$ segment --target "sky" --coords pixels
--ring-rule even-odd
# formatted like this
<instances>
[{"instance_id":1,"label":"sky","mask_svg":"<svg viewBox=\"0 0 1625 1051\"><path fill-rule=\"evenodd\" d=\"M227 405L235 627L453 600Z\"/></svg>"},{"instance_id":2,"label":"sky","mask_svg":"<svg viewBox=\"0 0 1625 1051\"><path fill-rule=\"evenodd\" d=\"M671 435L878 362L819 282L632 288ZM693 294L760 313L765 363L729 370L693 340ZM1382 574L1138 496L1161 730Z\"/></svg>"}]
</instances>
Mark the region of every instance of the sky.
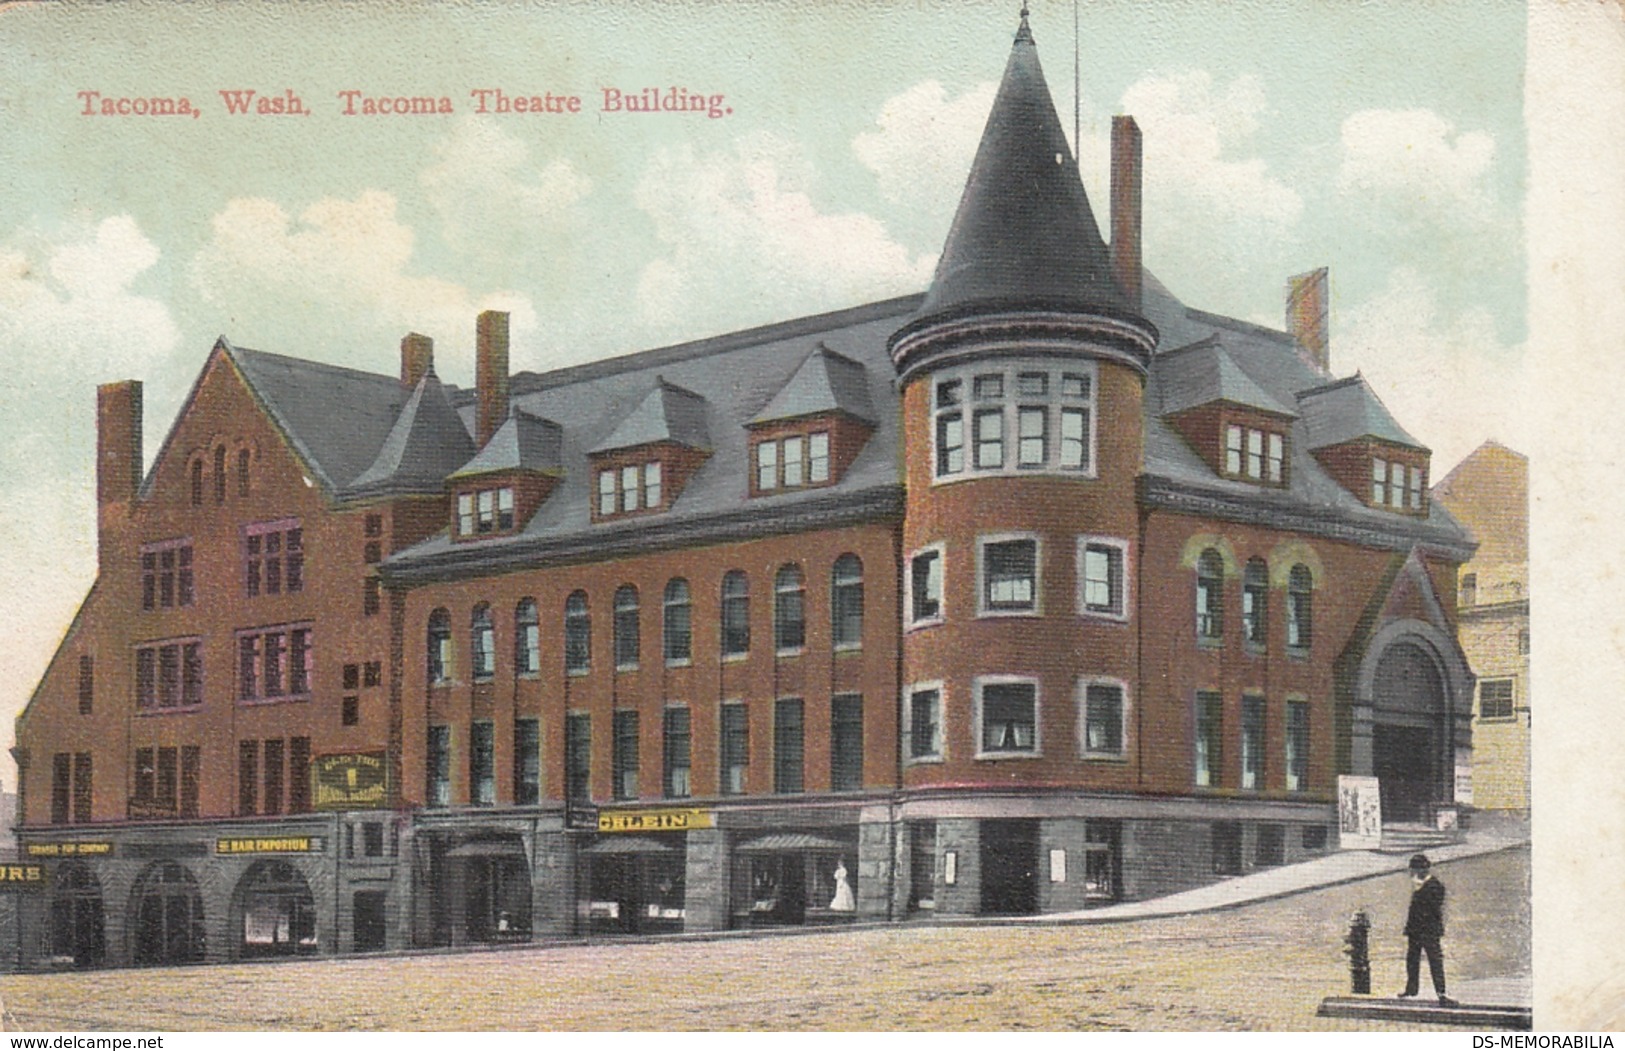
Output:
<instances>
[{"instance_id":1,"label":"sky","mask_svg":"<svg viewBox=\"0 0 1625 1051\"><path fill-rule=\"evenodd\" d=\"M0 718L21 709L95 574L94 391L99 382L144 380L148 465L218 335L240 345L394 374L402 334L433 335L439 376L471 386L474 315L486 308L512 312L514 370L546 369L923 290L929 281L1010 46L1019 4L1010 2L694 3L0 5L0 348L8 367L0 410ZM1501 411L1528 367L1525 233L1524 6L1513 2L1090 0L1076 8L1081 172L1104 228L1110 116L1132 113L1145 137L1145 264L1186 304L1280 328L1287 276L1329 265L1333 371L1364 373L1401 422L1432 450L1436 478L1487 438L1526 447L1527 416ZM1034 0L1030 21L1063 124L1073 125L1074 4ZM714 97L718 114L605 112L606 89L637 97L645 88ZM496 93L580 97L579 113L496 112ZM445 98L449 113L346 115L372 98ZM299 102L293 115L228 114L223 90ZM101 115L101 104L152 109L151 99L184 100L197 115Z\"/></svg>"}]
</instances>

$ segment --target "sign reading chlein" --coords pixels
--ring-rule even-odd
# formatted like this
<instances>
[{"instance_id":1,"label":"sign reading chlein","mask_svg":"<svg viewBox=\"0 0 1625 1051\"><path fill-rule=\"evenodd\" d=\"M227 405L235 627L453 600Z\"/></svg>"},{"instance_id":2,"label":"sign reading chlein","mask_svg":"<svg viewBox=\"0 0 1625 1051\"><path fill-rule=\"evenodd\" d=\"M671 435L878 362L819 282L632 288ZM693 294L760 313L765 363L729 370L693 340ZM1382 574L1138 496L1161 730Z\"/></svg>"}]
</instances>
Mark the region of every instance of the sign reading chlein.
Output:
<instances>
[{"instance_id":1,"label":"sign reading chlein","mask_svg":"<svg viewBox=\"0 0 1625 1051\"><path fill-rule=\"evenodd\" d=\"M321 837L293 836L289 837L245 837L221 838L216 841L216 855L226 855L281 853L321 853L325 848L325 840Z\"/></svg>"},{"instance_id":2,"label":"sign reading chlein","mask_svg":"<svg viewBox=\"0 0 1625 1051\"><path fill-rule=\"evenodd\" d=\"M690 829L702 829L715 827L711 810L700 808L670 808L657 810L623 811L603 810L598 813L597 831L601 833L622 832L683 831Z\"/></svg>"},{"instance_id":3,"label":"sign reading chlein","mask_svg":"<svg viewBox=\"0 0 1625 1051\"><path fill-rule=\"evenodd\" d=\"M314 805L319 810L382 809L387 803L387 768L385 752L371 753L350 753L319 756L313 763Z\"/></svg>"}]
</instances>

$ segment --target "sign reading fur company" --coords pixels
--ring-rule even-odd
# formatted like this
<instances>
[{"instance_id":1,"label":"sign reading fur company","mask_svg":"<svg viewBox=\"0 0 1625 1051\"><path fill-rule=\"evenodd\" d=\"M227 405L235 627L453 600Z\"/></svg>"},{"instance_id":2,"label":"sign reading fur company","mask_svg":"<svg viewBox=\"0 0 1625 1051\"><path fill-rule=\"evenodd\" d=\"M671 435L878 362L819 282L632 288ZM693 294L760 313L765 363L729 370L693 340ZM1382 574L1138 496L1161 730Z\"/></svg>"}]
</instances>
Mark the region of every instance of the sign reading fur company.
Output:
<instances>
[{"instance_id":1,"label":"sign reading fur company","mask_svg":"<svg viewBox=\"0 0 1625 1051\"><path fill-rule=\"evenodd\" d=\"M113 845L108 842L69 841L65 842L36 842L25 844L24 853L30 857L80 857L107 856L113 854Z\"/></svg>"},{"instance_id":2,"label":"sign reading fur company","mask_svg":"<svg viewBox=\"0 0 1625 1051\"><path fill-rule=\"evenodd\" d=\"M597 829L599 833L630 832L680 831L715 827L711 810L700 808L669 808L654 810L626 811L604 810L599 812Z\"/></svg>"},{"instance_id":3,"label":"sign reading fur company","mask_svg":"<svg viewBox=\"0 0 1625 1051\"><path fill-rule=\"evenodd\" d=\"M317 810L346 810L383 808L387 802L387 768L385 752L335 754L316 757L313 765L314 805Z\"/></svg>"}]
</instances>

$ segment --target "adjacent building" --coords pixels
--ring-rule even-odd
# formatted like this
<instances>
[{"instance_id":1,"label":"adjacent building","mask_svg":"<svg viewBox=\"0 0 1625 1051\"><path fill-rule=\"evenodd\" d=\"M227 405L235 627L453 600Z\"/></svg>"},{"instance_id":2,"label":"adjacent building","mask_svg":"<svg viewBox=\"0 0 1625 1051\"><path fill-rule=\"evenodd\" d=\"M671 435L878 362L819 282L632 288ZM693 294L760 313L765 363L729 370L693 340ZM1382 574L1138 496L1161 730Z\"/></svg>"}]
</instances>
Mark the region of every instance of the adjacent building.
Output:
<instances>
[{"instance_id":1,"label":"adjacent building","mask_svg":"<svg viewBox=\"0 0 1625 1051\"><path fill-rule=\"evenodd\" d=\"M1461 462L1434 488L1435 496L1472 534L1479 545L1472 558L1460 567L1458 585L1461 644L1478 679L1473 734L1475 744L1471 796L1474 807L1487 810L1529 811L1531 706L1529 693L1530 613L1528 558L1528 461L1524 456L1496 442L1486 442Z\"/></svg>"},{"instance_id":2,"label":"adjacent building","mask_svg":"<svg viewBox=\"0 0 1625 1051\"><path fill-rule=\"evenodd\" d=\"M1429 493L1429 452L1389 414L1366 380L1330 372L1324 270L1290 281L1284 332L1186 306L1140 265L1140 133L1130 117L1114 124L1109 246L1055 113L1024 14L934 280L921 294L547 373L510 370L506 315L480 315L473 387L444 383L426 336L404 338L398 375L375 375L217 341L161 449L143 473L141 384L111 383L98 392L99 575L17 726L22 854L39 877L19 895L19 963L100 966L637 933L1069 910L1171 891L1334 848L1338 775L1380 776L1387 820L1418 821L1456 800L1456 771L1471 761L1473 679L1456 640L1457 569L1473 552L1468 535Z\"/></svg>"}]
</instances>

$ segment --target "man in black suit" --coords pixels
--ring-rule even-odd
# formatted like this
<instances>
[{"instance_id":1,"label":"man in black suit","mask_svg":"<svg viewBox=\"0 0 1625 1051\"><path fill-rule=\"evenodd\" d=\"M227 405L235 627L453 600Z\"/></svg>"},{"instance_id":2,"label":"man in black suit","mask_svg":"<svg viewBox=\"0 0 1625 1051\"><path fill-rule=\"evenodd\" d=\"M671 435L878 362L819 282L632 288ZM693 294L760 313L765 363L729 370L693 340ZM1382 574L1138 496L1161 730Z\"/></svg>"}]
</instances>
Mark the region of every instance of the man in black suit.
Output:
<instances>
[{"instance_id":1,"label":"man in black suit","mask_svg":"<svg viewBox=\"0 0 1625 1051\"><path fill-rule=\"evenodd\" d=\"M1444 885L1431 873L1431 863L1425 855L1419 854L1410 858L1409 869L1413 884L1412 895L1404 933L1408 941L1406 961L1407 983L1405 990L1398 995L1402 998L1416 997L1419 987L1420 960L1423 953L1427 955L1433 984L1440 1004L1453 1007L1457 1002L1447 997L1441 943L1444 932L1443 916L1446 893Z\"/></svg>"}]
</instances>

